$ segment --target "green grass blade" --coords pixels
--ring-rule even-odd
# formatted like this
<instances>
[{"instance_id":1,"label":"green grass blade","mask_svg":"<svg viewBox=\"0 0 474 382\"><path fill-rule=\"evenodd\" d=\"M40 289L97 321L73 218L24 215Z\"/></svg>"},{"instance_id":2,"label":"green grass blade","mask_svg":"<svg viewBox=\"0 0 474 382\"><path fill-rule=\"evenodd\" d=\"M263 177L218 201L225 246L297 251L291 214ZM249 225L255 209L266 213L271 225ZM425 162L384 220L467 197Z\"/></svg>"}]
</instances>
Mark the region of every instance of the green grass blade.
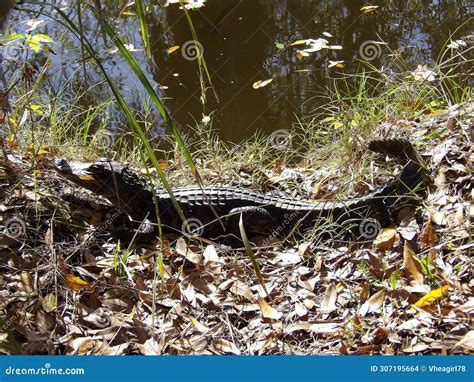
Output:
<instances>
[{"instance_id":1,"label":"green grass blade","mask_svg":"<svg viewBox=\"0 0 474 382\"><path fill-rule=\"evenodd\" d=\"M136 0L136 3L138 14L140 25L140 30L145 50L147 56L150 61L151 59L151 50L149 38L148 27L146 22L146 18L143 6L142 0Z\"/></svg>"},{"instance_id":2,"label":"green grass blade","mask_svg":"<svg viewBox=\"0 0 474 382\"><path fill-rule=\"evenodd\" d=\"M198 178L197 169L185 144L177 128L151 84L148 80L137 62L126 48L120 38L107 22L103 21L103 25L106 32L113 42L127 63L134 72L155 104L166 123L170 129L175 140L183 153L194 176ZM95 9L91 7L93 11Z\"/></svg>"},{"instance_id":3,"label":"green grass blade","mask_svg":"<svg viewBox=\"0 0 474 382\"><path fill-rule=\"evenodd\" d=\"M165 188L168 193L175 208L183 222L186 220L182 210L175 198L164 173L161 169L155 154L144 132L123 98L120 92L115 84L109 76L102 63L97 53L93 48L91 44L84 35L82 40L84 47L91 56L94 57L96 63L108 84L119 106L133 130L134 136L140 140L144 146L149 157L156 169L164 188ZM77 38L80 38L80 31L67 14L58 7L52 4L45 4L53 8L61 17L65 21L61 24L70 29ZM107 26L106 30L110 30L110 25L103 23ZM27 0L26 0L25 3L33 3ZM55 17L49 16L57 21L58 21ZM122 47L126 52L126 50L122 43ZM35 1L33 4L37 4Z\"/></svg>"},{"instance_id":4,"label":"green grass blade","mask_svg":"<svg viewBox=\"0 0 474 382\"><path fill-rule=\"evenodd\" d=\"M240 214L239 223L239 229L247 254L250 259L258 280L266 294L266 295L270 297L266 285L259 267L249 241L244 227L242 218L242 214Z\"/></svg>"}]
</instances>

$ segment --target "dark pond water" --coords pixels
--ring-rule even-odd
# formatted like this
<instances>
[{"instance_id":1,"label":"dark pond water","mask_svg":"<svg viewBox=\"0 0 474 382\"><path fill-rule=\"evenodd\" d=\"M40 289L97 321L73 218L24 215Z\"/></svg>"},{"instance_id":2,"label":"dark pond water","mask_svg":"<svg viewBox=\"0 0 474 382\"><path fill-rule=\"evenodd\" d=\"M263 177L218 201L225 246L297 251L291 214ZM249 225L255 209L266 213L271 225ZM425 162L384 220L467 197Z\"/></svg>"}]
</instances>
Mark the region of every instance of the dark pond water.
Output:
<instances>
[{"instance_id":1,"label":"dark pond water","mask_svg":"<svg viewBox=\"0 0 474 382\"><path fill-rule=\"evenodd\" d=\"M455 38L465 36L473 25L468 23L456 31L458 27L472 16L469 1L382 1L371 3L380 7L366 14L359 9L368 3L364 1L286 0L209 0L202 8L190 12L219 101L208 87L205 108L200 101L201 92L197 62L190 59L182 49L193 39L184 14L176 3L165 7L155 5L147 7L147 19L151 37L153 62L148 62L142 49L137 17L132 14L124 16L122 10L127 2L100 1L104 18L113 23L125 41L138 49L133 54L156 85L169 111L183 131L201 121L204 115L213 117L213 126L224 140L239 141L259 131L267 133L285 128L312 111L319 102L317 97L327 86L331 79L345 73L356 73L363 57L379 69L394 58L389 54L398 53L404 58L407 69L413 70L419 64L434 64L443 47L456 30ZM49 70L50 83L57 88L66 78L77 84L84 80L78 41L50 20L36 27L35 33L47 33L59 41L62 35L65 42L54 46L56 52ZM111 45L104 44L103 33L91 13L83 11L83 26L87 36L93 42L104 59L108 71L119 84L128 102L141 109L145 101L135 76L121 60L119 54L111 52ZM290 46L295 40L326 38L330 45L340 45L343 49L333 50L323 49L301 59L297 58L297 49L305 49L304 45ZM10 32L23 30L27 27L22 23L36 15L17 12L11 15ZM95 86L89 92L89 103L105 99L106 86ZM72 16L76 15L75 1L51 1ZM92 65L87 65L87 83L89 87L100 79ZM258 89L252 87L255 81L273 78L272 83ZM157 115L156 120L156 133L161 135L166 129ZM329 67L329 61L344 61L345 68ZM180 45L180 49L169 54L169 48ZM371 50L363 51L368 43ZM384 41L386 45L372 43ZM134 6L126 9L135 12ZM46 11L58 14L46 7Z\"/></svg>"}]
</instances>

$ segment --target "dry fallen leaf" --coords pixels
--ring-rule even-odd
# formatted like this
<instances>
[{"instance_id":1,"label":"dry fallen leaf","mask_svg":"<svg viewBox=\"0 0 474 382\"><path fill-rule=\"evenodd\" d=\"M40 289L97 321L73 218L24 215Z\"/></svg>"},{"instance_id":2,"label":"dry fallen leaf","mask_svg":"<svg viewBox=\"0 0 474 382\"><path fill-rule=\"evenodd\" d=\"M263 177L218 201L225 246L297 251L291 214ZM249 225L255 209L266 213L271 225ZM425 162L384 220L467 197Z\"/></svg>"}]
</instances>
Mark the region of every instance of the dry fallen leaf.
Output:
<instances>
[{"instance_id":1,"label":"dry fallen leaf","mask_svg":"<svg viewBox=\"0 0 474 382\"><path fill-rule=\"evenodd\" d=\"M385 289L383 289L371 296L361 307L359 313L361 316L365 316L366 314L378 311L381 307L385 299L386 293Z\"/></svg>"},{"instance_id":2,"label":"dry fallen leaf","mask_svg":"<svg viewBox=\"0 0 474 382\"><path fill-rule=\"evenodd\" d=\"M406 276L410 283L418 284L419 285L423 285L424 279L421 266L418 261L415 257L415 254L413 250L410 246L407 241L405 241L403 253L403 268L405 272L405 276Z\"/></svg>"},{"instance_id":3,"label":"dry fallen leaf","mask_svg":"<svg viewBox=\"0 0 474 382\"><path fill-rule=\"evenodd\" d=\"M374 241L374 246L375 244L376 248L382 251L385 251L393 247L394 243L395 243L397 231L393 228L383 228L385 229L381 230L377 236Z\"/></svg>"},{"instance_id":4,"label":"dry fallen leaf","mask_svg":"<svg viewBox=\"0 0 474 382\"><path fill-rule=\"evenodd\" d=\"M414 305L419 308L430 305L445 296L450 287L449 285L446 285L442 287L434 290L433 290L418 300Z\"/></svg>"},{"instance_id":5,"label":"dry fallen leaf","mask_svg":"<svg viewBox=\"0 0 474 382\"><path fill-rule=\"evenodd\" d=\"M230 289L231 292L235 294L243 297L252 302L256 302L256 299L252 291L249 286L248 286L244 283L238 280L233 283L233 284Z\"/></svg>"},{"instance_id":6,"label":"dry fallen leaf","mask_svg":"<svg viewBox=\"0 0 474 382\"><path fill-rule=\"evenodd\" d=\"M68 289L75 290L80 290L89 286L89 282L82 280L82 279L71 274L65 274L64 277L66 281L66 286Z\"/></svg>"},{"instance_id":7,"label":"dry fallen leaf","mask_svg":"<svg viewBox=\"0 0 474 382\"><path fill-rule=\"evenodd\" d=\"M430 247L434 245L436 239L434 230L432 226L431 220L429 220L424 224L419 242L421 249L425 248Z\"/></svg>"},{"instance_id":8,"label":"dry fallen leaf","mask_svg":"<svg viewBox=\"0 0 474 382\"><path fill-rule=\"evenodd\" d=\"M241 355L240 351L235 344L227 340L223 339L214 339L213 341L212 339L212 344L215 349L222 352L235 354L236 355Z\"/></svg>"},{"instance_id":9,"label":"dry fallen leaf","mask_svg":"<svg viewBox=\"0 0 474 382\"><path fill-rule=\"evenodd\" d=\"M470 351L474 351L474 330L471 330L463 336L455 345L455 347L463 347L469 350Z\"/></svg>"},{"instance_id":10,"label":"dry fallen leaf","mask_svg":"<svg viewBox=\"0 0 474 382\"><path fill-rule=\"evenodd\" d=\"M279 320L281 317L281 313L277 311L277 310L273 308L261 297L259 297L258 302L261 311L264 318Z\"/></svg>"},{"instance_id":11,"label":"dry fallen leaf","mask_svg":"<svg viewBox=\"0 0 474 382\"><path fill-rule=\"evenodd\" d=\"M337 295L337 291L335 286L332 282L327 288L325 292L321 306L321 313L325 314L329 314L337 309L336 305Z\"/></svg>"},{"instance_id":12,"label":"dry fallen leaf","mask_svg":"<svg viewBox=\"0 0 474 382\"><path fill-rule=\"evenodd\" d=\"M189 247L184 238L180 237L177 242L176 245L176 252L181 255L183 256L189 261L195 264L199 264L201 262L202 258L202 254L199 254L192 251Z\"/></svg>"}]
</instances>

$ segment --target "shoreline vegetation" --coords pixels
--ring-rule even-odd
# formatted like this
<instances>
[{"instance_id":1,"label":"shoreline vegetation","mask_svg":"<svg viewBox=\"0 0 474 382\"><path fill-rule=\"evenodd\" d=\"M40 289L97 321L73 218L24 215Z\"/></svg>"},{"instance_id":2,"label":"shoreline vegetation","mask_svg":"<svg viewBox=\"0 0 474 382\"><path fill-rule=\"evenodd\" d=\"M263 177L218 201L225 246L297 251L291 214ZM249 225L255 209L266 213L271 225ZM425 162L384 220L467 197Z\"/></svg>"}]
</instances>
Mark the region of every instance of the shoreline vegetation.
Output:
<instances>
[{"instance_id":1,"label":"shoreline vegetation","mask_svg":"<svg viewBox=\"0 0 474 382\"><path fill-rule=\"evenodd\" d=\"M103 73L103 81L110 89L111 98L93 105L84 102L92 85L83 84L73 98L65 95L73 84L65 83L55 94L47 86L48 63L28 59L36 53L51 54L52 38L43 34L1 35L3 82L0 98L2 132L0 174L0 354L382 354L468 354L473 351L474 285L472 278L472 197L474 102L472 95L472 37L455 36L447 41L436 65L412 67L395 55L389 68L380 69L362 60L357 74L342 73L318 98L317 106L310 114L299 116L296 124L267 136L260 134L237 144L222 141L212 127L212 116L201 121L185 134L176 126L156 91L114 29L100 14L103 10L84 4L99 20L104 35L114 44L147 94L142 111L127 104L88 38L81 33L81 18L72 19L58 7L52 6L58 21L81 40L84 55L92 57L88 63ZM429 176L425 197L416 208L401 210L394 222L363 243L330 239L331 222L301 236L260 238L240 251L178 235L164 234L145 247L117 242L107 232L111 221L126 219L105 200L64 180L51 168L55 157L88 162L104 156L129 164L156 186L169 189L187 185L230 184L263 192L280 192L316 200L338 200L372 190L401 170L396 161L366 151L370 139L408 138L426 163ZM217 96L204 56L196 43L199 58L196 62L204 104L208 95ZM149 118L154 107L169 126L169 135L155 136ZM118 108L125 117L126 129L111 132L110 106ZM136 2L146 55L149 44L142 1ZM182 4L194 43L199 41L189 10ZM18 54L19 60L8 60L15 50L31 54ZM23 1L17 9L34 6L33 2ZM52 101L46 105L40 101L46 95Z\"/></svg>"}]
</instances>

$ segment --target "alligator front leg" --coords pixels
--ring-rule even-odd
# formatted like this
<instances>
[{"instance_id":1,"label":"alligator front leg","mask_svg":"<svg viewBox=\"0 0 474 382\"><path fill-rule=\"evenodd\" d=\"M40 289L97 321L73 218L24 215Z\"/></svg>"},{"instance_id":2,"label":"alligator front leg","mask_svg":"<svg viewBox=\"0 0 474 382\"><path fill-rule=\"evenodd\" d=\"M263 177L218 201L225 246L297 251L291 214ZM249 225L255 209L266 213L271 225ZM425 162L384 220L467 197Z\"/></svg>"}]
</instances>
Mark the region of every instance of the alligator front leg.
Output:
<instances>
[{"instance_id":1,"label":"alligator front leg","mask_svg":"<svg viewBox=\"0 0 474 382\"><path fill-rule=\"evenodd\" d=\"M132 242L139 244L146 244L153 240L157 238L156 224L147 219L145 219L138 228L126 228L112 229L108 232L116 239L126 243L130 243Z\"/></svg>"}]
</instances>

